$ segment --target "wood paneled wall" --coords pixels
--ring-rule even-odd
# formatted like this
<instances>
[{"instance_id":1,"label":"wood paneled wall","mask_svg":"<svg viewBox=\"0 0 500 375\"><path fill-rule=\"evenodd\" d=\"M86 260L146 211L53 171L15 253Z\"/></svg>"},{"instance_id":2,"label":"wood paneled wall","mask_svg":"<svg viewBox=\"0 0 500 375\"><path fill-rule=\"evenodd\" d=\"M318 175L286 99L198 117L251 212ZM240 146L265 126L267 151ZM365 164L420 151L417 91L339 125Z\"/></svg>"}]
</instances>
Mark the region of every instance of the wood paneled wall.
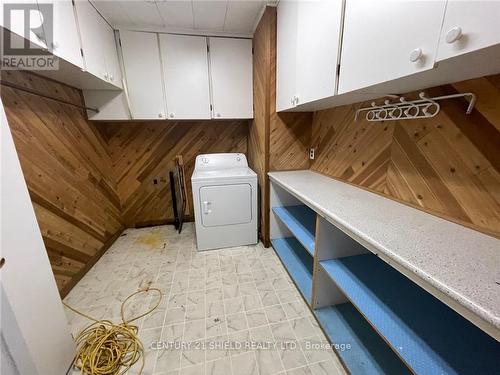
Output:
<instances>
[{"instance_id":1,"label":"wood paneled wall","mask_svg":"<svg viewBox=\"0 0 500 375\"><path fill-rule=\"evenodd\" d=\"M500 237L500 76L496 75L457 83L425 90L431 96L462 92L474 92L478 97L475 109L471 115L464 114L468 103L456 99L441 102L441 112L432 119L378 122L354 121L355 109L370 103L363 103L315 112L312 126L312 147L316 147L316 159L312 162L311 169L373 191L431 213L495 236ZM415 98L417 93L404 95Z\"/></svg>"},{"instance_id":2,"label":"wood paneled wall","mask_svg":"<svg viewBox=\"0 0 500 375\"><path fill-rule=\"evenodd\" d=\"M87 121L85 113L80 109L1 85L1 96L37 218L59 290L64 295L97 260L122 230L121 207L111 169L111 162L103 139L96 126ZM2 80L35 90L57 98L81 105L83 101L79 90L24 72L2 71Z\"/></svg>"},{"instance_id":3,"label":"wood paneled wall","mask_svg":"<svg viewBox=\"0 0 500 375\"><path fill-rule=\"evenodd\" d=\"M268 243L269 239L267 235L269 223L268 219L269 203L269 182L267 176L269 169L269 141L270 119L271 95L271 79L272 69L271 65L273 60L272 49L271 45L273 42L273 27L276 16L276 8L267 7L255 31L253 42L253 87L254 119L250 122L248 144L248 159L250 167L257 173L258 179L260 203L259 211L260 217L260 238L264 243Z\"/></svg>"},{"instance_id":4,"label":"wood paneled wall","mask_svg":"<svg viewBox=\"0 0 500 375\"><path fill-rule=\"evenodd\" d=\"M254 52L253 61L254 119L250 125L248 154L251 167L257 172L259 182L261 199L261 228L260 232L261 238L265 245L269 247L269 184L267 172L277 170L309 169L308 148L310 144L312 113L276 113L276 46L277 40L276 7L267 7L254 34Z\"/></svg>"},{"instance_id":5,"label":"wood paneled wall","mask_svg":"<svg viewBox=\"0 0 500 375\"><path fill-rule=\"evenodd\" d=\"M171 222L174 220L171 204L171 194L168 173L173 167L172 161L176 155L182 155L186 170L186 182L188 186L188 196L191 201L192 197L190 178L194 169L195 157L199 154L221 152L247 152L248 120L236 121L179 121L117 122L97 124L105 140L107 149L111 158L111 169L117 184L117 190L122 206L122 218L127 227L154 225ZM190 216L194 216L192 201L190 205Z\"/></svg>"}]
</instances>

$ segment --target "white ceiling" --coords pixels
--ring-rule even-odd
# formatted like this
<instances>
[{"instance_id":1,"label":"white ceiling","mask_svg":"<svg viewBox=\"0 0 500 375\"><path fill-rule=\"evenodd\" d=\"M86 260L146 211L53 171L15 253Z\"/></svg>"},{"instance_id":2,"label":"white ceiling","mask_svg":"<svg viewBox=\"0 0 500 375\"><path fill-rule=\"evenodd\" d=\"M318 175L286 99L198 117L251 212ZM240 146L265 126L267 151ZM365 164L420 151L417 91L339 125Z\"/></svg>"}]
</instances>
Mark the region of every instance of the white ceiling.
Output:
<instances>
[{"instance_id":1,"label":"white ceiling","mask_svg":"<svg viewBox=\"0 0 500 375\"><path fill-rule=\"evenodd\" d=\"M149 31L161 31L185 33L243 36L251 36L268 1L264 0L145 0L139 1L135 0L91 0L94 5L115 29L122 28Z\"/></svg>"}]
</instances>

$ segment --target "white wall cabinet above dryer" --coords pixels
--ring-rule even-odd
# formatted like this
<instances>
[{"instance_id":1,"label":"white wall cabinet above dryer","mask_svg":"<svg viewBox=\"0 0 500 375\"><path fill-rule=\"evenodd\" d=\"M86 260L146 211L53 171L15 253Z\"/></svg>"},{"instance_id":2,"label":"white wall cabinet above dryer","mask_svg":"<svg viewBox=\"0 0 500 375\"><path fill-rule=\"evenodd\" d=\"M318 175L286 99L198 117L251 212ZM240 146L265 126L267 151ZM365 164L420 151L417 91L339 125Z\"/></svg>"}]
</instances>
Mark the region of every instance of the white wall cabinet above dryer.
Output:
<instances>
[{"instance_id":1,"label":"white wall cabinet above dryer","mask_svg":"<svg viewBox=\"0 0 500 375\"><path fill-rule=\"evenodd\" d=\"M130 109L133 119L166 119L166 110L162 79L162 71L158 41L158 35L155 33L128 31L120 31L120 37L125 75L127 84Z\"/></svg>"},{"instance_id":2,"label":"white wall cabinet above dryer","mask_svg":"<svg viewBox=\"0 0 500 375\"><path fill-rule=\"evenodd\" d=\"M301 104L334 95L336 90L337 80L337 66L339 58L343 12L343 0L302 1L283 0L278 4L277 33L277 99L276 103L278 111L286 110Z\"/></svg>"},{"instance_id":3,"label":"white wall cabinet above dryer","mask_svg":"<svg viewBox=\"0 0 500 375\"><path fill-rule=\"evenodd\" d=\"M210 53L210 64L212 99L212 117L216 119L222 119L253 118L253 82L252 78L253 74L252 63L252 39L221 38L211 37L209 39Z\"/></svg>"},{"instance_id":4,"label":"white wall cabinet above dryer","mask_svg":"<svg viewBox=\"0 0 500 375\"><path fill-rule=\"evenodd\" d=\"M208 65L207 38L202 36L194 36L167 34L160 34L159 38L164 77L166 101L168 109L167 118L172 120L179 119L211 119L210 102L209 73Z\"/></svg>"},{"instance_id":5,"label":"white wall cabinet above dryer","mask_svg":"<svg viewBox=\"0 0 500 375\"><path fill-rule=\"evenodd\" d=\"M445 59L495 45L500 43L500 1L476 1L448 0L440 39L437 57L437 62Z\"/></svg>"},{"instance_id":6,"label":"white wall cabinet above dryer","mask_svg":"<svg viewBox=\"0 0 500 375\"><path fill-rule=\"evenodd\" d=\"M338 90L339 94L353 91L427 70L432 69L435 62L437 46L446 4L446 0L426 1L409 0L405 1L377 0L366 1L362 0L346 0L344 23L339 85Z\"/></svg>"}]
</instances>

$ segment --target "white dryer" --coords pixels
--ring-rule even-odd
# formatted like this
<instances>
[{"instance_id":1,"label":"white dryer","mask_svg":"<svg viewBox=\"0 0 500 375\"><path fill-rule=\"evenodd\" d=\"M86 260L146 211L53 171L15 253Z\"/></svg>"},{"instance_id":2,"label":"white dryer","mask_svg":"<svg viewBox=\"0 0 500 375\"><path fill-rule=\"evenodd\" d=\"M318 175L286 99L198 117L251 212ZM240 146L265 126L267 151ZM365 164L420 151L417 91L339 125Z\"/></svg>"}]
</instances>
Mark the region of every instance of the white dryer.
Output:
<instances>
[{"instance_id":1,"label":"white dryer","mask_svg":"<svg viewBox=\"0 0 500 375\"><path fill-rule=\"evenodd\" d=\"M196 157L195 169L191 179L192 185L195 219L197 246L199 251L220 248L253 244L257 243L257 174L248 167L246 156L239 153L202 154Z\"/></svg>"}]
</instances>

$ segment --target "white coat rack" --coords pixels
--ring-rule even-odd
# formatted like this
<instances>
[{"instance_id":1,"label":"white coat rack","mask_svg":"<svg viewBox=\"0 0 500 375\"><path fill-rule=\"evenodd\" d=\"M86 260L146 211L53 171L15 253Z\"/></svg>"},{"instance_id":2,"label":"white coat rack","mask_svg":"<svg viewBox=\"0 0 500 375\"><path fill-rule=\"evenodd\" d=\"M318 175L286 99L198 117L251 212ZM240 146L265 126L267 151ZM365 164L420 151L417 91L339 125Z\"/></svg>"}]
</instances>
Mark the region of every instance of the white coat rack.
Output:
<instances>
[{"instance_id":1,"label":"white coat rack","mask_svg":"<svg viewBox=\"0 0 500 375\"><path fill-rule=\"evenodd\" d=\"M472 93L465 93L442 96L431 98L426 97L425 92L420 92L418 100L408 101L403 97L394 96L399 100L392 102L386 99L383 105L378 105L374 102L371 103L371 107L362 108L357 110L355 114L355 120L359 118L360 113L365 112L365 117L367 121L383 121L400 120L426 118L430 118L436 116L440 110L440 105L437 101L462 97L468 98L469 104L465 114L470 114L474 106L476 99L476 95Z\"/></svg>"}]
</instances>

